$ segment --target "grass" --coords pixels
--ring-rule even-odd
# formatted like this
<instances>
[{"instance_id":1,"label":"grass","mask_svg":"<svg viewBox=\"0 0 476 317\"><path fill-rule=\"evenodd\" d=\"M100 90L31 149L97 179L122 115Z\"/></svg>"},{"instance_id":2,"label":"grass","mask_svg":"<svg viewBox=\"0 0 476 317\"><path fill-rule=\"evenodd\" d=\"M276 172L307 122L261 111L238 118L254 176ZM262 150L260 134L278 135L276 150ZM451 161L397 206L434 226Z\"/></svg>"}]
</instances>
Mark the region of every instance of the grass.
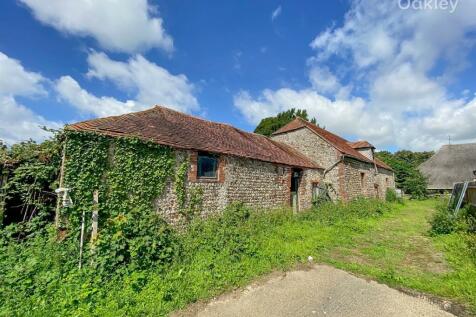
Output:
<instances>
[{"instance_id":1,"label":"grass","mask_svg":"<svg viewBox=\"0 0 476 317\"><path fill-rule=\"evenodd\" d=\"M289 270L304 262L311 256L318 262L324 263L374 279L394 287L404 287L447 298L468 306L476 313L476 267L469 257L461 233L431 237L427 234L429 227L428 220L434 211L435 201L409 201L404 205L390 204L369 200L361 200L350 204L326 205L316 210L295 216L288 210L269 212L250 212L241 208L233 209L224 216L205 221L199 221L180 237L183 252L170 266L144 270L128 269L125 275L116 274L99 280L91 279L89 273L60 274L54 281L27 288L28 294L13 288L29 279L29 285L35 285L39 278L47 279L52 268L47 265L25 277L15 275L14 282L3 288L0 284L0 316L37 315L113 316L164 315L198 301L207 299L237 287L245 286L258 277L276 270ZM24 251L28 260L42 263L43 244L36 250ZM8 263L21 263L24 259L15 257L13 251Z\"/></svg>"},{"instance_id":2,"label":"grass","mask_svg":"<svg viewBox=\"0 0 476 317\"><path fill-rule=\"evenodd\" d=\"M387 215L373 224L371 230L353 235L352 242L329 250L320 256L321 261L342 269L366 276L394 287L409 288L455 301L467 307L474 313L476 312L476 266L469 257L463 234L457 233L432 237L428 235L429 225L428 220L434 212L435 201L431 199L426 201L408 201L404 207L399 209L395 212Z\"/></svg>"}]
</instances>

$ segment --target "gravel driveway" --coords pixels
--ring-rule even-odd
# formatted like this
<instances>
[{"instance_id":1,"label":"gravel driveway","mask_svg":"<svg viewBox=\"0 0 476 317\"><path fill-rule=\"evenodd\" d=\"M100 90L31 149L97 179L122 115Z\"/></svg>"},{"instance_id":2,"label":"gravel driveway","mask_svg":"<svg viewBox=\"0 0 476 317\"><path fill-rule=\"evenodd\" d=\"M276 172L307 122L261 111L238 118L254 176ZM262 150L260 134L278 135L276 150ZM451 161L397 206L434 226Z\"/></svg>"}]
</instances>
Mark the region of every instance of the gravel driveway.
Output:
<instances>
[{"instance_id":1,"label":"gravel driveway","mask_svg":"<svg viewBox=\"0 0 476 317\"><path fill-rule=\"evenodd\" d=\"M187 310L175 313L174 316L274 316L340 316L376 316L380 317L389 316L430 316L434 317L445 316L454 316L424 298L419 298L408 295L382 284L357 277L344 271L323 265L316 265L309 269L290 272L272 276L263 281L251 285L244 289L224 295L206 304L197 304L190 306Z\"/></svg>"}]
</instances>

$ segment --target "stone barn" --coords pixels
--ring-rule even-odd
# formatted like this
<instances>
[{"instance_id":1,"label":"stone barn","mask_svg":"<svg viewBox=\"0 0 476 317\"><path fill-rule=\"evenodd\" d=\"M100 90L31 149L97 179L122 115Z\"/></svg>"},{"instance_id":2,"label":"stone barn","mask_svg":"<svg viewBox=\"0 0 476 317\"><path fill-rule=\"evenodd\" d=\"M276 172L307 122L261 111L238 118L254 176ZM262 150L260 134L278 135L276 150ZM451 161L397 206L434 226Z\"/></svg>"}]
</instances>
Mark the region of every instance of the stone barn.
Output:
<instances>
[{"instance_id":1,"label":"stone barn","mask_svg":"<svg viewBox=\"0 0 476 317\"><path fill-rule=\"evenodd\" d=\"M245 132L230 125L208 121L163 107L157 106L148 110L123 115L90 120L69 125L64 128L68 131L95 133L113 138L122 137L132 137L152 142L171 148L178 162L189 162L186 181L186 187L201 187L202 196L202 213L219 212L232 202L239 201L256 208L274 208L291 205L296 211L310 208L314 199L318 196L325 183L332 198L346 200L360 196L384 198L386 189L394 187L394 179L392 170L373 156L374 148L367 142L351 143L302 119L298 118L279 130L270 138L257 134ZM163 194L155 200L156 210L167 219L174 222L180 218L177 199L172 180L166 184Z\"/></svg>"},{"instance_id":2,"label":"stone barn","mask_svg":"<svg viewBox=\"0 0 476 317\"><path fill-rule=\"evenodd\" d=\"M330 186L329 193L333 199L340 199L346 201L361 196L384 199L387 188L395 188L394 174L391 168L374 156L375 147L366 141L350 142L301 118L297 118L274 133L272 139L288 145L299 151L314 162L324 168L322 175L322 182Z\"/></svg>"}]
</instances>

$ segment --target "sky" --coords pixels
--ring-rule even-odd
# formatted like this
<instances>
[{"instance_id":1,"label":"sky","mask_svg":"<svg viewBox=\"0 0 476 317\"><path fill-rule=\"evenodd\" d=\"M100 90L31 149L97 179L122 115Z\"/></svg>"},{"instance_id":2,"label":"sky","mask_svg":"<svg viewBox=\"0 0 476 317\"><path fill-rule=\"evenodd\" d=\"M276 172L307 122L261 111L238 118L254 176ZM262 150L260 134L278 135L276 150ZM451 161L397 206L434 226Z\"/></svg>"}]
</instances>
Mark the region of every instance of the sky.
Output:
<instances>
[{"instance_id":1,"label":"sky","mask_svg":"<svg viewBox=\"0 0 476 317\"><path fill-rule=\"evenodd\" d=\"M227 123L251 132L261 119L291 108L305 109L321 126L350 140L367 140L381 150L435 150L443 144L476 142L476 0L451 0L451 7L446 0L434 0L425 6L423 0L353 0L284 2L280 1L247 1L47 0L0 0L0 140L9 145L28 139L40 141L49 136L41 126L58 129L69 123L95 118L143 110L158 104L210 120Z\"/></svg>"}]
</instances>

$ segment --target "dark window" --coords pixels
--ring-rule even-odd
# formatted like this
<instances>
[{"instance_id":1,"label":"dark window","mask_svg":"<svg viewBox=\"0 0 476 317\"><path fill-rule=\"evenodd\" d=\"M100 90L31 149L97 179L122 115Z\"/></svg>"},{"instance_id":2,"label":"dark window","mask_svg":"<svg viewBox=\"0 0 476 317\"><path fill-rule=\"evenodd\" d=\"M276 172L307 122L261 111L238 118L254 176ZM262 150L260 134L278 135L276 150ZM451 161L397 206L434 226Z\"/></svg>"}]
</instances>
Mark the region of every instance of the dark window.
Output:
<instances>
[{"instance_id":1,"label":"dark window","mask_svg":"<svg viewBox=\"0 0 476 317\"><path fill-rule=\"evenodd\" d=\"M365 186L365 173L361 172L360 174L361 188L363 189Z\"/></svg>"},{"instance_id":2,"label":"dark window","mask_svg":"<svg viewBox=\"0 0 476 317\"><path fill-rule=\"evenodd\" d=\"M197 176L200 178L217 178L218 158L215 156L210 154L204 153L199 153L198 156L198 161Z\"/></svg>"}]
</instances>

